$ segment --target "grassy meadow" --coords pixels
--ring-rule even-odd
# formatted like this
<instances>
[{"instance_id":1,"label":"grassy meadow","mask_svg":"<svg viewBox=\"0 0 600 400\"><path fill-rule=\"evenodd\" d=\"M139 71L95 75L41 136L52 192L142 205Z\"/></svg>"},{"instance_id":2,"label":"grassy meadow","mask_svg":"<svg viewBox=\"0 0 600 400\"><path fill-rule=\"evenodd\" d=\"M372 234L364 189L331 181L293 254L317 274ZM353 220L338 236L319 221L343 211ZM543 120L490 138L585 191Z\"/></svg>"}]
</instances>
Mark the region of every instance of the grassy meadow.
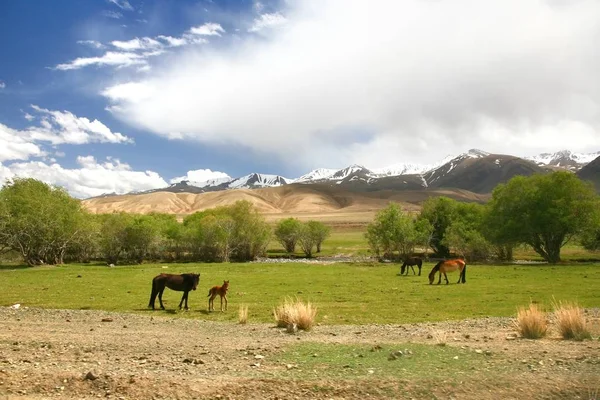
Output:
<instances>
[{"instance_id":1,"label":"grassy meadow","mask_svg":"<svg viewBox=\"0 0 600 400\"><path fill-rule=\"evenodd\" d=\"M162 272L176 273L201 272L200 286L189 297L190 312L177 312L176 308L183 293L166 289L163 298L167 311L154 311L155 315L171 314L183 317L237 322L237 312L240 305L248 305L248 322L272 322L272 309L287 297L309 301L318 307L317 323L328 324L401 323L493 316L514 316L518 306L536 302L550 309L551 301L576 301L581 307L598 307L600 303L600 264L550 266L546 265L471 265L467 266L467 284L456 284L457 273L449 274L450 285L428 285L427 275L434 263L424 263L422 276L398 276L399 263L339 263L326 265L299 263L256 263L202 264L190 263L186 264L148 264L133 266L72 265L25 268L6 267L0 270L0 305L5 306L18 303L23 306L68 309L98 309L123 312L152 313L147 309L152 278ZM209 287L221 283L225 279L230 280L229 311L225 313L207 313L207 295ZM218 297L214 308L219 309Z\"/></svg>"}]
</instances>

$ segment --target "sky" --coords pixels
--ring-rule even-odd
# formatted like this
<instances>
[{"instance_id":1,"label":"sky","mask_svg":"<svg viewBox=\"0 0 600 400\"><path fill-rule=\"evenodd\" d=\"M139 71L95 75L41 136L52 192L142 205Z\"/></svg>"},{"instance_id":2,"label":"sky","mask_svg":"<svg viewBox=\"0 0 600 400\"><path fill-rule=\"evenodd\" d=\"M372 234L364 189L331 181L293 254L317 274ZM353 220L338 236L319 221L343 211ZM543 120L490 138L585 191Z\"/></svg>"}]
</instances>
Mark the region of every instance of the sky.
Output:
<instances>
[{"instance_id":1,"label":"sky","mask_svg":"<svg viewBox=\"0 0 600 400\"><path fill-rule=\"evenodd\" d=\"M246 0L31 0L0 1L0 181L29 176L65 188L77 198L161 188L184 179L200 181L227 176L235 178L255 172L296 178L316 168L343 168L354 163L375 169L401 163L431 164L473 148L523 157L564 150L587 153L600 151L600 2L596 0L368 0Z\"/></svg>"}]
</instances>

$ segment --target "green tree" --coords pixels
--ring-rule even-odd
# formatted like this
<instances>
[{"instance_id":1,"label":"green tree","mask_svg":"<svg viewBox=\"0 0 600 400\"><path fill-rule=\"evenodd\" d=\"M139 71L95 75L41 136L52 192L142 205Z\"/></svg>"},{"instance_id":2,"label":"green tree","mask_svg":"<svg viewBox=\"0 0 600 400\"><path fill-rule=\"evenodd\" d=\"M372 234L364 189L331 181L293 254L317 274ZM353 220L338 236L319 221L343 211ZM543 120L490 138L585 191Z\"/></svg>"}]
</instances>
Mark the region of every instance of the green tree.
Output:
<instances>
[{"instance_id":1,"label":"green tree","mask_svg":"<svg viewBox=\"0 0 600 400\"><path fill-rule=\"evenodd\" d=\"M50 186L40 181L29 178L19 178L7 183L0 191L0 226L2 230L0 234L0 241L4 247L10 248L19 253L23 259L28 265L51 264L61 264L70 244L74 242L81 233L85 216L79 201L69 196L64 189Z\"/></svg>"},{"instance_id":2,"label":"green tree","mask_svg":"<svg viewBox=\"0 0 600 400\"><path fill-rule=\"evenodd\" d=\"M530 246L547 261L551 263L559 263L561 248L574 236L585 231L598 222L598 197L589 183L585 183L572 173L563 171L542 175L534 175L527 177L518 176L494 189L485 221L489 229L496 230L495 238L501 243L523 243Z\"/></svg>"},{"instance_id":3,"label":"green tree","mask_svg":"<svg viewBox=\"0 0 600 400\"><path fill-rule=\"evenodd\" d=\"M288 218L280 221L277 225L274 232L275 236L284 248L287 253L291 254L295 252L296 245L299 239L302 227L301 223L298 219L292 218Z\"/></svg>"},{"instance_id":4,"label":"green tree","mask_svg":"<svg viewBox=\"0 0 600 400\"><path fill-rule=\"evenodd\" d=\"M450 224L446 229L445 236L442 243L456 253L472 261L489 259L492 253L492 246L485 238L481 231L485 209L482 205L475 203L461 203L457 202L454 206L453 218Z\"/></svg>"},{"instance_id":5,"label":"green tree","mask_svg":"<svg viewBox=\"0 0 600 400\"><path fill-rule=\"evenodd\" d=\"M320 252L322 243L330 235L330 228L321 222L312 220L305 223L302 222L298 238L300 246L307 257L312 257L313 248L316 248L317 252Z\"/></svg>"},{"instance_id":6,"label":"green tree","mask_svg":"<svg viewBox=\"0 0 600 400\"><path fill-rule=\"evenodd\" d=\"M375 217L374 221L368 225L367 230L366 237L370 247L374 254L388 258L393 258L396 251L401 258L408 256L414 252L415 246L421 242L425 233L423 230L426 225L420 223L417 230L417 225L411 216L404 214L397 203L390 203L387 207L379 211Z\"/></svg>"},{"instance_id":7,"label":"green tree","mask_svg":"<svg viewBox=\"0 0 600 400\"><path fill-rule=\"evenodd\" d=\"M419 220L427 220L432 228L429 244L435 254L441 257L448 257L450 254L450 250L444 241L446 231L454 219L455 210L458 202L446 197L432 197L423 203L422 211L418 217Z\"/></svg>"},{"instance_id":8,"label":"green tree","mask_svg":"<svg viewBox=\"0 0 600 400\"><path fill-rule=\"evenodd\" d=\"M127 246L127 227L131 224L132 216L123 212L118 213L100 215L100 225L98 243L101 256L104 258L107 264L117 264L126 250Z\"/></svg>"}]
</instances>

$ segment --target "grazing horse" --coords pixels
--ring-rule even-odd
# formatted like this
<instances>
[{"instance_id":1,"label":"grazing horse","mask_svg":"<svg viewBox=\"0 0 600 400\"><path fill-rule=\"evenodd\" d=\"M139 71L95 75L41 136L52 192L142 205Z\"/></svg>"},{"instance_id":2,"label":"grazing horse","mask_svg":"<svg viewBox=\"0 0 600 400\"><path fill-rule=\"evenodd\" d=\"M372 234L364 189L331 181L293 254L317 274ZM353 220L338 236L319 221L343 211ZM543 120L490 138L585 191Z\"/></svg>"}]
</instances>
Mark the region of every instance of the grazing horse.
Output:
<instances>
[{"instance_id":1,"label":"grazing horse","mask_svg":"<svg viewBox=\"0 0 600 400\"><path fill-rule=\"evenodd\" d=\"M214 300L217 295L221 296L220 297L221 305L221 310L223 313L223 298L225 301L225 310L227 310L228 301L227 298L227 293L229 285L229 280L224 280L222 286L215 286L210 289L208 295L210 297L208 305L209 311L214 311Z\"/></svg>"},{"instance_id":2,"label":"grazing horse","mask_svg":"<svg viewBox=\"0 0 600 400\"><path fill-rule=\"evenodd\" d=\"M421 276L422 260L421 258L417 257L410 257L405 259L401 267L401 270L400 275L404 275L405 270L406 271L406 275L408 275L408 268L409 266L412 270L414 275L416 275L416 273L413 266L417 266L419 271L419 276Z\"/></svg>"},{"instance_id":3,"label":"grazing horse","mask_svg":"<svg viewBox=\"0 0 600 400\"><path fill-rule=\"evenodd\" d=\"M188 292L196 289L200 279L200 274L191 273L187 273L179 275L162 273L153 278L150 301L148 306L155 310L155 300L158 294L158 297L161 309L165 309L162 301L162 297L165 287L169 288L176 291L183 291L184 293L178 307L180 310L185 299L185 309L188 310Z\"/></svg>"},{"instance_id":4,"label":"grazing horse","mask_svg":"<svg viewBox=\"0 0 600 400\"><path fill-rule=\"evenodd\" d=\"M452 259L448 260L444 260L437 263L433 268L429 274L429 283L432 284L434 280L436 272L439 272L439 277L438 284L442 283L441 282L442 274L444 275L447 285L449 282L446 273L458 270L460 273L459 278L457 283L466 283L466 264L464 260L460 259Z\"/></svg>"}]
</instances>

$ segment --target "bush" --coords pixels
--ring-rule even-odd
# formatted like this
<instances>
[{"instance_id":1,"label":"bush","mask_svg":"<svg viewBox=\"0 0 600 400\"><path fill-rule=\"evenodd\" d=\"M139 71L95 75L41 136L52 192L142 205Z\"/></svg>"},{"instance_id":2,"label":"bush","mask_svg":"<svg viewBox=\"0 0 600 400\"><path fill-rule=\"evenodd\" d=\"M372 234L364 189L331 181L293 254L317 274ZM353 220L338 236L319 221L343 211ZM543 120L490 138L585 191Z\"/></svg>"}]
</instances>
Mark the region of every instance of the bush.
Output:
<instances>
[{"instance_id":1,"label":"bush","mask_svg":"<svg viewBox=\"0 0 600 400\"><path fill-rule=\"evenodd\" d=\"M518 331L522 337L530 339L538 339L544 337L547 331L547 321L545 312L540 309L538 305L531 303L528 308L522 307L518 310L516 325Z\"/></svg>"},{"instance_id":2,"label":"bush","mask_svg":"<svg viewBox=\"0 0 600 400\"><path fill-rule=\"evenodd\" d=\"M239 324L246 324L248 319L248 306L246 305L240 305L238 313L238 320Z\"/></svg>"},{"instance_id":3,"label":"bush","mask_svg":"<svg viewBox=\"0 0 600 400\"><path fill-rule=\"evenodd\" d=\"M272 311L278 327L298 326L296 328L307 331L311 329L314 325L317 312L317 308L309 302L305 303L297 299L294 301L290 299L286 299L283 304L280 305Z\"/></svg>"},{"instance_id":4,"label":"bush","mask_svg":"<svg viewBox=\"0 0 600 400\"><path fill-rule=\"evenodd\" d=\"M583 310L575 304L569 303L558 303L554 302L553 306L555 310L555 316L557 328L562 338L567 339L579 340L590 339L591 335L587 327L585 316L583 314Z\"/></svg>"}]
</instances>

